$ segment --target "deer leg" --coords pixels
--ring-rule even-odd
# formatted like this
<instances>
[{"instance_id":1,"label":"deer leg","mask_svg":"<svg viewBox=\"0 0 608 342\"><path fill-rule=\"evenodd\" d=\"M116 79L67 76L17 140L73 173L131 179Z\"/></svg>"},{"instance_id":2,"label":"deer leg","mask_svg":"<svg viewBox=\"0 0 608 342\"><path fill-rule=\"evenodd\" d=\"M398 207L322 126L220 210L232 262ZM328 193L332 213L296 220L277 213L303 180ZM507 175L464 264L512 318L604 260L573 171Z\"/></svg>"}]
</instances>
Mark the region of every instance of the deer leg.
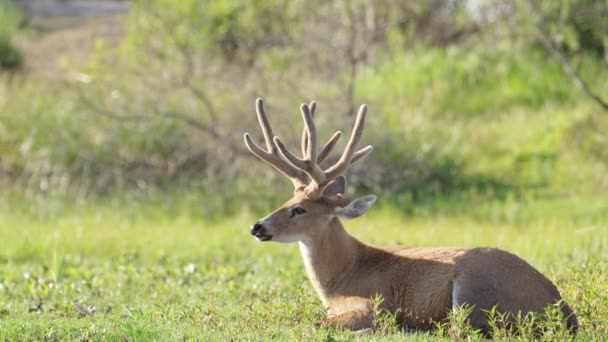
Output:
<instances>
[{"instance_id":1,"label":"deer leg","mask_svg":"<svg viewBox=\"0 0 608 342\"><path fill-rule=\"evenodd\" d=\"M348 311L343 313L334 315L329 315L328 318L320 323L321 326L350 329L348 330L357 331L373 328L373 316L371 312L359 311Z\"/></svg>"},{"instance_id":2,"label":"deer leg","mask_svg":"<svg viewBox=\"0 0 608 342\"><path fill-rule=\"evenodd\" d=\"M468 274L458 278L454 281L452 293L452 305L453 309L465 306L471 306L473 308L467 319L468 323L475 328L481 330L484 335L491 334L491 328L489 324L487 315L483 310L489 310L497 304L496 291L493 285L482 276Z\"/></svg>"}]
</instances>

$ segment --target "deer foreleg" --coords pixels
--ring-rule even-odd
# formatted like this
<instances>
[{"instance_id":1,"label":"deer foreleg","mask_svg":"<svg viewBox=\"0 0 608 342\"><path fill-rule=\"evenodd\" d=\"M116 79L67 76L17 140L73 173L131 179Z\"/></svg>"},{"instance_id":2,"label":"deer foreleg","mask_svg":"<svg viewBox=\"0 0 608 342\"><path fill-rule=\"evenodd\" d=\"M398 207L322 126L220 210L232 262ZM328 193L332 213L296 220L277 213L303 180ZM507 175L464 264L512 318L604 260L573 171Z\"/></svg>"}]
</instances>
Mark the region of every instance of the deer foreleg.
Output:
<instances>
[{"instance_id":1,"label":"deer foreleg","mask_svg":"<svg viewBox=\"0 0 608 342\"><path fill-rule=\"evenodd\" d=\"M319 324L322 326L339 328L343 328L355 331L373 328L373 316L371 312L357 311L348 311L343 313L334 315L329 315L326 320L323 321Z\"/></svg>"}]
</instances>

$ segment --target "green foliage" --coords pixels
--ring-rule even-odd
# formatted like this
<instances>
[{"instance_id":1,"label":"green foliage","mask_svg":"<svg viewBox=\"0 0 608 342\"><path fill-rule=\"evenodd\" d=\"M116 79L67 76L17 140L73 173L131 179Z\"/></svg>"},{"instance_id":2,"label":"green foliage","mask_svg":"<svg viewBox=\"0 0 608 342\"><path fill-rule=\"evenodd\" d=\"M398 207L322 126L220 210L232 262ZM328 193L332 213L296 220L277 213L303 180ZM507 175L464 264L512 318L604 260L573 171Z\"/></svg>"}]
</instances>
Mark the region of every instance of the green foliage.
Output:
<instances>
[{"instance_id":1,"label":"green foliage","mask_svg":"<svg viewBox=\"0 0 608 342\"><path fill-rule=\"evenodd\" d=\"M297 29L303 18L298 15L302 10L304 2L279 0L267 1L180 1L178 5L172 1L162 0L134 1L133 15L129 19L129 26L133 34L129 35L133 43L143 45L153 51L156 57L163 59L170 59L181 56L172 49L187 50L191 53L204 53L208 56L219 57L228 62L252 63L262 51L259 50L284 45L290 40L290 34ZM158 35L152 40L145 37L146 32L153 32ZM169 6L172 11L165 11Z\"/></svg>"},{"instance_id":2,"label":"green foliage","mask_svg":"<svg viewBox=\"0 0 608 342\"><path fill-rule=\"evenodd\" d=\"M448 318L446 322L436 322L437 326L437 334L449 336L452 340L460 340L464 339L473 340L482 340L481 332L475 329L467 323L467 318L474 308L470 306L464 306L453 310L448 314Z\"/></svg>"},{"instance_id":3,"label":"green foliage","mask_svg":"<svg viewBox=\"0 0 608 342\"><path fill-rule=\"evenodd\" d=\"M446 49L426 49L421 53L403 53L391 56L391 61L369 69L363 77L359 91L361 97L383 100L392 107L391 113L399 109L403 112L417 111L423 114L451 119L457 118L486 116L495 117L522 107L532 110L537 110L548 104L567 106L577 103L581 99L581 95L573 90L567 76L563 74L556 63L546 63L546 56L533 50L513 51L509 52L501 49L490 49L479 47L474 53L465 47L453 47ZM593 85L601 85L602 81L593 76L603 72L604 68L600 61L591 57L580 59L578 67L586 79L590 79Z\"/></svg>"},{"instance_id":4,"label":"green foliage","mask_svg":"<svg viewBox=\"0 0 608 342\"><path fill-rule=\"evenodd\" d=\"M457 311L432 334L397 330L395 316L382 309L382 298L375 299L375 330L364 336L341 330L310 328L327 314L306 279L295 246L254 243L247 233L248 222L270 210L291 193L290 184L245 153L241 134L246 131L260 137L253 110L254 97L265 96L276 133L296 145L301 131L296 105L316 98L321 140L334 129L348 129L353 105L366 102L370 108L363 142L375 145L375 152L348 175L355 192L377 192L379 205L368 217L348 223L349 231L374 245L467 246L493 245L519 254L551 278L578 315L581 326L578 340L598 340L608 335L608 249L606 192L608 188L608 117L573 87L558 65L537 48L534 24L546 31L571 60L576 70L600 95L606 86L604 2L588 0L545 2L537 9L540 23L524 11L502 13L487 22L474 18L459 1L454 9L440 1L411 4L400 1L377 2L137 0L124 20L128 34L117 50L97 41L93 57L85 64L65 63L71 80L0 80L0 316L0 340L144 340L217 339L272 340L483 340L466 322L466 311ZM505 317L490 311L496 339L568 340L555 306L542 317L520 318L520 336L502 328ZM0 64L18 66L23 60L14 42L21 16L0 0ZM360 51L356 66L347 56ZM540 338L532 323L542 322Z\"/></svg>"},{"instance_id":5,"label":"green foliage","mask_svg":"<svg viewBox=\"0 0 608 342\"><path fill-rule=\"evenodd\" d=\"M384 300L381 295L376 295L372 300L373 308L372 306L373 318L373 331L380 336L391 334L397 334L400 329L399 323L398 325L396 314L382 308Z\"/></svg>"},{"instance_id":6,"label":"green foliage","mask_svg":"<svg viewBox=\"0 0 608 342\"><path fill-rule=\"evenodd\" d=\"M364 140L377 148L364 168L354 167L350 179L362 191L370 191L398 199L404 208L447 194L456 194L462 198L503 198L533 189L541 191L602 191L607 160L604 151L608 150L603 127L608 122L605 116L597 115L576 96L558 69L553 66L536 68L538 79L536 88L524 88L527 72L506 73L503 81L488 73L478 74L478 69L506 62L514 70L529 70L523 57L509 57L501 61L491 55L478 61L482 66L471 67L464 51L455 49L449 52L438 50L415 51L380 64L377 71L370 68L362 77L357 95L371 107ZM0 145L3 169L15 178L18 185L34 191L75 192L80 195L113 192L124 188L152 192L170 187L187 188L194 187L216 198L213 211L241 207L233 198L258 198L256 209L268 209L268 199L280 200L290 191L276 174L267 172L265 165L231 153L244 151L238 132L257 132L249 99L239 100L240 108L219 117L223 125L215 127L226 140L214 144L207 133L171 115L183 114L206 121L210 119L201 100L192 101L189 89L168 90L164 97L144 90L143 85L129 87L135 80L124 77L109 93L95 83L79 85L88 97L102 99L104 105L127 118L121 120L106 116L80 103L79 95L58 90L50 92L38 85L4 86L0 126ZM285 125L293 120L284 116L271 99L269 109L277 130L296 138L298 131ZM343 128L349 120L328 117L324 103L319 104L323 138L332 127ZM544 65L533 53L526 59L536 65ZM585 71L600 66L589 58ZM470 78L479 78L478 83L460 82ZM287 102L295 119L293 100ZM449 70L465 70L456 77ZM233 108L228 100L221 105ZM278 182L282 187L269 187ZM253 189L266 189L263 194Z\"/></svg>"},{"instance_id":7,"label":"green foliage","mask_svg":"<svg viewBox=\"0 0 608 342\"><path fill-rule=\"evenodd\" d=\"M332 2L318 3L295 1L182 1L178 3L157 0L136 1L125 20L128 35L118 49L108 49L103 42L97 42L94 57L84 65L67 65L75 80L58 87L46 83L2 84L0 91L0 167L5 181L28 193L54 191L84 196L136 190L145 193L194 188L215 199L208 210L229 212L244 205L234 198L250 198L254 211L265 208L268 199L281 199L290 189L264 166L247 157L240 134L247 131L259 137L252 106L255 97L265 95L276 131L291 143L298 143L297 104L315 98L319 104L319 125L322 139L331 129L348 127L351 106L364 102L369 104L370 114L364 140L377 148L365 167L354 167L349 178L356 191L378 192L407 208L445 196L463 198L507 198L537 192L605 191L606 143L602 130L607 120L589 107L556 63L547 60L545 54L490 30L462 43L431 47L413 39L450 12L432 10L433 4L414 6L391 2L381 4L353 3L351 7ZM366 30L376 22L375 40L370 45L354 79L352 104L344 100L351 68L343 57L350 45L365 46L364 35L351 30ZM601 89L606 80L604 63L592 54L582 53L574 59L578 71L595 88ZM469 28L473 19L460 6L450 18ZM334 30L333 40L324 39L326 32ZM396 23L411 16L406 26Z\"/></svg>"},{"instance_id":8,"label":"green foliage","mask_svg":"<svg viewBox=\"0 0 608 342\"><path fill-rule=\"evenodd\" d=\"M532 6L538 16L540 16L538 25L541 29L545 30L561 49L571 53L589 52L601 58L604 57L608 47L608 25L605 18L608 13L608 3L604 0L597 1L589 0L561 0L563 1L543 2Z\"/></svg>"},{"instance_id":9,"label":"green foliage","mask_svg":"<svg viewBox=\"0 0 608 342\"><path fill-rule=\"evenodd\" d=\"M5 37L0 36L0 67L4 69L9 70L15 69L23 64L23 56L21 52L14 46L10 40Z\"/></svg>"},{"instance_id":10,"label":"green foliage","mask_svg":"<svg viewBox=\"0 0 608 342\"><path fill-rule=\"evenodd\" d=\"M601 152L608 147L601 127L607 122L606 115L598 115L581 103L581 95L573 91L569 81L556 64L545 64L542 55L532 51L507 55L505 51L480 49L474 53L455 47L447 50L427 49L422 52L396 55L378 68L369 68L362 77L357 93L373 108L371 117L380 119L379 123L369 123L368 135L373 144L380 147L380 152L372 156L376 164L386 165L381 174L369 182L380 186L374 191L406 194L414 201L447 193L474 191L484 196L504 198L523 189L566 189L576 178L581 190L590 179L581 165L604 164L605 159ZM581 59L581 70L587 79L603 84L594 76L603 73L601 63L593 58ZM577 160L578 173L572 169L573 160ZM590 145L587 149L576 149L582 143Z\"/></svg>"},{"instance_id":11,"label":"green foliage","mask_svg":"<svg viewBox=\"0 0 608 342\"><path fill-rule=\"evenodd\" d=\"M23 64L23 55L19 48L15 45L14 40L21 18L19 11L14 8L10 0L0 0L0 69L12 70L18 68Z\"/></svg>"}]
</instances>

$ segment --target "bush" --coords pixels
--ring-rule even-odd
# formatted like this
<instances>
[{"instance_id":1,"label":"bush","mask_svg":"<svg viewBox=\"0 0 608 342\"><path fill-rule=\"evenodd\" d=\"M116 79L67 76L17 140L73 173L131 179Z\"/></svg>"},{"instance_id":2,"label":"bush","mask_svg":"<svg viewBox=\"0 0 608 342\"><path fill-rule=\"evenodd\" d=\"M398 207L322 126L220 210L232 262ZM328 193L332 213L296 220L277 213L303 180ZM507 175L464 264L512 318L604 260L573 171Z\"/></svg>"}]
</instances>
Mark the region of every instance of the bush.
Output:
<instances>
[{"instance_id":1,"label":"bush","mask_svg":"<svg viewBox=\"0 0 608 342\"><path fill-rule=\"evenodd\" d=\"M20 67L23 63L23 55L14 43L14 38L21 20L21 15L19 11L13 7L10 1L6 0L0 0L0 69L12 70Z\"/></svg>"},{"instance_id":2,"label":"bush","mask_svg":"<svg viewBox=\"0 0 608 342\"><path fill-rule=\"evenodd\" d=\"M119 49L106 49L101 42L89 63L71 67L76 80L52 87L47 84L0 89L0 169L16 186L35 191L59 190L81 194L101 194L128 189L148 191L171 188L194 188L211 196L220 208L241 195L265 188L258 198L284 197L290 190L286 182L247 152L242 141L243 131L261 137L254 113L254 98L264 95L274 128L290 144L298 144L301 126L297 108L299 103L317 99L320 140L329 137L332 129L349 129L357 104L367 103L370 109L364 141L378 147L364 166L356 165L348 176L355 189L393 195L406 204L453 193L468 197L491 196L505 198L521 190L568 186L564 180L574 179L592 189L606 181L582 176L597 173L588 160L604 158L605 140L601 134L587 135L595 124L584 124L591 113L560 68L541 52L492 32L448 47L415 40L400 23L407 10L391 11L393 4L356 1L350 9L341 2L312 3L303 1L181 1L134 1L126 19L128 35ZM576 67L593 86L603 86L603 63L591 53L578 56ZM578 171L567 165L581 166Z\"/></svg>"},{"instance_id":3,"label":"bush","mask_svg":"<svg viewBox=\"0 0 608 342\"><path fill-rule=\"evenodd\" d=\"M18 49L7 39L0 38L0 69L13 70L19 68L23 63L23 56L20 50Z\"/></svg>"}]
</instances>

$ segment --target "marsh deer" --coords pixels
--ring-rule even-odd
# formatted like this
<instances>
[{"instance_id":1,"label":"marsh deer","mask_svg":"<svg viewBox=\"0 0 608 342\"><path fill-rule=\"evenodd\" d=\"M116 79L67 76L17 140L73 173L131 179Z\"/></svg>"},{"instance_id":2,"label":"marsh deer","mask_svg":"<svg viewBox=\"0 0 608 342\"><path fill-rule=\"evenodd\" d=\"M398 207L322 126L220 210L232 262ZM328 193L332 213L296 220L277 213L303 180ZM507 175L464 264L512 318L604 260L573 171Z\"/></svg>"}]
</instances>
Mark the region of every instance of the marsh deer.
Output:
<instances>
[{"instance_id":1,"label":"marsh deer","mask_svg":"<svg viewBox=\"0 0 608 342\"><path fill-rule=\"evenodd\" d=\"M547 305L559 303L571 331L576 332L578 325L576 317L568 305L562 302L560 294L554 284L521 258L502 250L491 248L423 248L401 247L383 249L366 245L347 233L340 222L340 218L352 219L363 215L376 200L376 196L370 195L352 199L345 198L346 183L344 175L348 168L371 152L372 145L357 150L365 122L366 106L360 106L353 130L343 153L336 163L326 168L320 167L342 134L337 131L322 149L317 150L317 134L313 118L315 103L301 105L304 127L301 144L302 158L290 152L280 138L274 135L262 99L257 99L256 104L257 117L263 133L266 149L257 145L248 133L244 135L245 144L252 153L288 177L295 187L293 197L273 212L251 226L250 233L260 241L298 242L308 276L319 297L328 310L328 317L322 324L358 330L373 327L373 297L383 297L382 308L390 311L405 328L431 330L436 322L444 321L451 309L467 305L473 308L467 319L470 324L486 333L490 332L486 311L494 308L510 317L532 313L542 313Z\"/></svg>"}]
</instances>

